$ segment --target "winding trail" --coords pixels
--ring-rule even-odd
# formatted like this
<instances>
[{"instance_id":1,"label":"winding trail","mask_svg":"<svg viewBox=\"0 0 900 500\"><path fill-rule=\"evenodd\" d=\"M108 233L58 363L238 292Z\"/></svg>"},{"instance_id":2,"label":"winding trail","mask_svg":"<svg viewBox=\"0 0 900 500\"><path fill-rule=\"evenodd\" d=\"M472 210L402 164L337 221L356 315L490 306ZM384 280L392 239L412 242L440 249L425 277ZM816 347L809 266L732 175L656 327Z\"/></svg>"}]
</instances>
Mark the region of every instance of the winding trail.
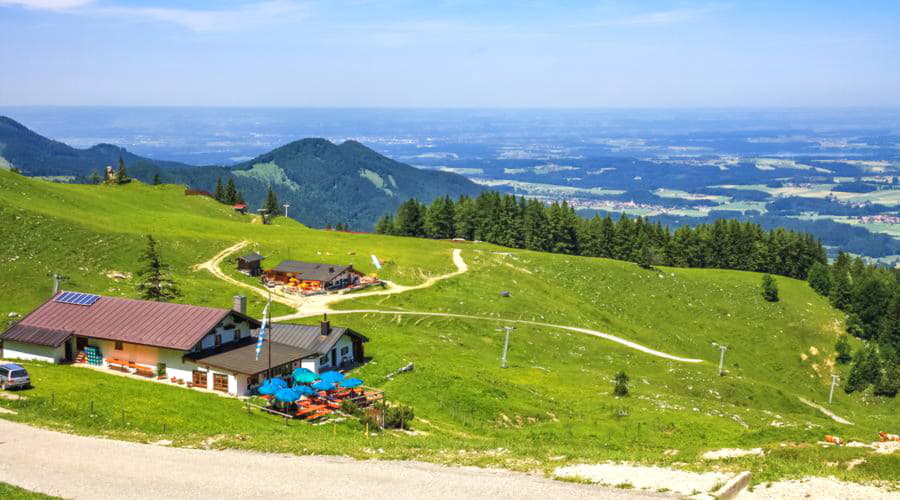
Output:
<instances>
[{"instance_id":1,"label":"winding trail","mask_svg":"<svg viewBox=\"0 0 900 500\"><path fill-rule=\"evenodd\" d=\"M846 425L853 425L851 422L835 414L826 408L822 406L812 402L800 396L799 399L802 403L815 409L819 411L825 415L833 419L835 422Z\"/></svg>"},{"instance_id":2,"label":"winding trail","mask_svg":"<svg viewBox=\"0 0 900 500\"><path fill-rule=\"evenodd\" d=\"M275 290L271 292L273 300L297 309L295 313L274 318L273 321L284 321L307 318L327 314L331 315L344 314L366 314L407 315L456 318L486 321L524 324L576 332L598 337L656 357L684 363L702 363L702 359L680 357L653 349L620 337L592 329L517 319L510 319L453 313L418 311L366 309L355 309L337 310L330 307L337 303L349 300L375 296L385 296L429 288L439 282L466 273L469 269L461 254L461 249L453 249L452 259L457 269L450 273L432 277L417 285L401 285L385 280L386 288L379 290L347 294L343 293L317 295L305 297L292 297ZM195 271L206 270L222 280L243 288L251 290L264 297L268 297L270 291L232 278L221 271L220 264L229 255L245 247L250 242L242 241L220 252L208 261L194 266Z\"/></svg>"}]
</instances>

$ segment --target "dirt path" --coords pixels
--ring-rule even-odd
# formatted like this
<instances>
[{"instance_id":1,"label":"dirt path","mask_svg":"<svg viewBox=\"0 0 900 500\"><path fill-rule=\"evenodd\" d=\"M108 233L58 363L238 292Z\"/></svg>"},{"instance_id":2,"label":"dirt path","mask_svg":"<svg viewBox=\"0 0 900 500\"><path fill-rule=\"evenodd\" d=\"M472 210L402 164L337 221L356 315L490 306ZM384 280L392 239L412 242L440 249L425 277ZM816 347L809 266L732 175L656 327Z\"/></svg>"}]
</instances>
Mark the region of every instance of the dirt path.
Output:
<instances>
[{"instance_id":1,"label":"dirt path","mask_svg":"<svg viewBox=\"0 0 900 500\"><path fill-rule=\"evenodd\" d=\"M591 329L524 320L505 320L500 318L448 313L412 311L398 311L365 309L351 310L334 310L331 306L340 302L368 297L391 295L429 288L439 282L468 272L468 266L462 257L460 249L453 249L452 260L457 268L454 272L429 278L419 285L399 285L386 280L386 289L347 294L328 294L305 297L292 297L273 291L272 300L297 308L295 313L274 318L273 321L285 321L318 316L324 314L351 314L364 313L445 317L524 324L559 329L581 333L601 338L657 357L685 363L702 363L702 359L685 358L658 351L620 337ZM252 290L264 297L268 297L269 291L262 288L246 284L228 276L220 270L220 264L227 256L246 246L249 242L243 241L224 250L208 261L194 267L194 270L207 270L220 279L241 287Z\"/></svg>"},{"instance_id":2,"label":"dirt path","mask_svg":"<svg viewBox=\"0 0 900 500\"><path fill-rule=\"evenodd\" d=\"M828 416L837 422L842 424L849 425L853 425L851 422L835 414L826 408L820 405L814 403L800 396L799 399L802 403L815 409Z\"/></svg>"},{"instance_id":3,"label":"dirt path","mask_svg":"<svg viewBox=\"0 0 900 500\"><path fill-rule=\"evenodd\" d=\"M660 495L554 481L546 478L500 470L442 466L417 462L363 461L335 457L279 455L236 451L217 451L177 448L71 435L32 427L0 419L0 481L31 490L72 499L195 499L199 498L246 499L300 498L326 496L323 492L330 490L347 499L476 498L521 499L573 498L616 499L661 498Z\"/></svg>"}]
</instances>

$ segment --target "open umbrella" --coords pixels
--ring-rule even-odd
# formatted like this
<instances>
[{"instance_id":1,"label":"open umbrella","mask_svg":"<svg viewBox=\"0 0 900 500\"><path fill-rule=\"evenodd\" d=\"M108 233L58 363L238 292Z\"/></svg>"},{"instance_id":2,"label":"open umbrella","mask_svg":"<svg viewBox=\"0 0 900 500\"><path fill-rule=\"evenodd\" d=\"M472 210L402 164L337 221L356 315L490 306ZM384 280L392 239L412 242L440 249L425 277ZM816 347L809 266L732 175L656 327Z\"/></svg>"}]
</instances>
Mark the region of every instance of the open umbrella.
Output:
<instances>
[{"instance_id":1,"label":"open umbrella","mask_svg":"<svg viewBox=\"0 0 900 500\"><path fill-rule=\"evenodd\" d=\"M292 375L295 382L303 384L315 382L319 377L313 372L305 368L298 368L293 371Z\"/></svg>"},{"instance_id":2,"label":"open umbrella","mask_svg":"<svg viewBox=\"0 0 900 500\"><path fill-rule=\"evenodd\" d=\"M293 389L297 394L309 396L310 395L315 395L316 391L310 387L305 385L301 385L299 386L295 386Z\"/></svg>"},{"instance_id":3,"label":"open umbrella","mask_svg":"<svg viewBox=\"0 0 900 500\"><path fill-rule=\"evenodd\" d=\"M334 389L335 385L329 382L323 380L312 384L312 388L318 391L329 391Z\"/></svg>"},{"instance_id":4,"label":"open umbrella","mask_svg":"<svg viewBox=\"0 0 900 500\"><path fill-rule=\"evenodd\" d=\"M281 402L292 402L298 400L300 395L292 389L288 388L283 388L278 390L275 394L275 399Z\"/></svg>"},{"instance_id":5,"label":"open umbrella","mask_svg":"<svg viewBox=\"0 0 900 500\"><path fill-rule=\"evenodd\" d=\"M342 373L335 371L326 371L328 372L321 373L319 377L322 381L332 383L336 383L344 379L344 375Z\"/></svg>"},{"instance_id":6,"label":"open umbrella","mask_svg":"<svg viewBox=\"0 0 900 500\"><path fill-rule=\"evenodd\" d=\"M259 394L264 395L272 395L276 393L282 387L278 387L272 384L267 380L261 385L258 389Z\"/></svg>"},{"instance_id":7,"label":"open umbrella","mask_svg":"<svg viewBox=\"0 0 900 500\"><path fill-rule=\"evenodd\" d=\"M346 388L354 388L363 385L363 381L357 378L349 378L339 382L339 386Z\"/></svg>"},{"instance_id":8,"label":"open umbrella","mask_svg":"<svg viewBox=\"0 0 900 500\"><path fill-rule=\"evenodd\" d=\"M284 380L280 378L270 378L272 379L267 379L267 381L266 382L276 387L280 388L284 388L288 387L288 383Z\"/></svg>"}]
</instances>

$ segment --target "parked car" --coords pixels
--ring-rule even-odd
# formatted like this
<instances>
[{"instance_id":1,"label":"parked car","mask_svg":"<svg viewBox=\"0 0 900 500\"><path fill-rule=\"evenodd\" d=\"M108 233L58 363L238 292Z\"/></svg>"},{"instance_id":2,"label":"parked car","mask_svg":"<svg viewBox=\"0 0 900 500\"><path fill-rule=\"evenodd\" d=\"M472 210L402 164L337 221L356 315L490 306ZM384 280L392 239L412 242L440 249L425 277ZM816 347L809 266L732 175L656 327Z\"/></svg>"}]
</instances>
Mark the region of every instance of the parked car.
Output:
<instances>
[{"instance_id":1,"label":"parked car","mask_svg":"<svg viewBox=\"0 0 900 500\"><path fill-rule=\"evenodd\" d=\"M4 390L12 388L26 388L30 386L30 378L25 368L16 364L4 364L0 366L0 389Z\"/></svg>"}]
</instances>

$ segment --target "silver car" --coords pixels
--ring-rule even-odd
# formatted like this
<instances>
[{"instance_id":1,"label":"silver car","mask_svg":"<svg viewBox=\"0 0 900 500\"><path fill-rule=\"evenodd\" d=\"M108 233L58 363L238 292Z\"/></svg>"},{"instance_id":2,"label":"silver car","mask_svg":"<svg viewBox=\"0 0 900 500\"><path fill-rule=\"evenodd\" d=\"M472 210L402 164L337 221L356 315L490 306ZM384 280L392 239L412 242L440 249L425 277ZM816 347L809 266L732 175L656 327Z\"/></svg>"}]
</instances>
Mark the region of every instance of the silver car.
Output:
<instances>
[{"instance_id":1,"label":"silver car","mask_svg":"<svg viewBox=\"0 0 900 500\"><path fill-rule=\"evenodd\" d=\"M26 388L30 386L30 379L26 369L19 365L15 364L4 364L0 366L0 389L4 390L14 388Z\"/></svg>"}]
</instances>

